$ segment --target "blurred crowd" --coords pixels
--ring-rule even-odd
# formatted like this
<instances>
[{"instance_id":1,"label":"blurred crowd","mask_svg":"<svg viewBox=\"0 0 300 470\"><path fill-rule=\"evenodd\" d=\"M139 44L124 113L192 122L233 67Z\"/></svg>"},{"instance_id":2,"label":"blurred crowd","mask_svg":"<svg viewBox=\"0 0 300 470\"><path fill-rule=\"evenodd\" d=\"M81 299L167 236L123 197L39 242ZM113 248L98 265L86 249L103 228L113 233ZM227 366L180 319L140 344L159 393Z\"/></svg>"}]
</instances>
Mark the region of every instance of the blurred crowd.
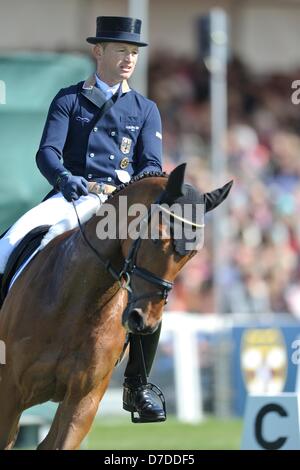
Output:
<instances>
[{"instance_id":1,"label":"blurred crowd","mask_svg":"<svg viewBox=\"0 0 300 470\"><path fill-rule=\"evenodd\" d=\"M226 153L226 172L223 183L233 178L234 186L224 206L225 217L221 227L221 237L220 242L222 257L218 272L221 291L223 313L249 313L288 312L300 318L300 112L300 105L292 104L292 81L300 79L300 68L289 75L255 76L238 59L232 59L228 65L228 131L223 143ZM150 97L157 102L162 116L164 135L164 168L168 173L176 164L187 161L188 180L202 191L210 191L216 187L215 177L211 170L211 136L209 82L209 73L202 60L192 62L184 58L162 54L151 61L150 72ZM218 216L218 209L206 216L204 249L186 265L181 273L169 301L168 310L175 310L205 313L215 312L212 234L212 219Z\"/></svg>"}]
</instances>

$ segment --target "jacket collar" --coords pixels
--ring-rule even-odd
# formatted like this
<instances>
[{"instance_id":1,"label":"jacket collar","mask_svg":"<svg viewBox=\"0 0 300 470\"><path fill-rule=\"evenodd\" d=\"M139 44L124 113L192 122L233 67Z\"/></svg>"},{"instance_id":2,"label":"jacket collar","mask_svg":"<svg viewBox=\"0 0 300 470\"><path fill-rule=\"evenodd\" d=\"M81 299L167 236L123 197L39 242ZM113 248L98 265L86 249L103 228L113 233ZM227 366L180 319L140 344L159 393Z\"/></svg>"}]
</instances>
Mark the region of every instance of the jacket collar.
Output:
<instances>
[{"instance_id":1,"label":"jacket collar","mask_svg":"<svg viewBox=\"0 0 300 470\"><path fill-rule=\"evenodd\" d=\"M99 88L95 86L96 82L95 75L93 74L84 82L81 93L94 104L100 109L107 100L105 94ZM127 81L123 80L119 89L119 96L130 91L130 88Z\"/></svg>"}]
</instances>

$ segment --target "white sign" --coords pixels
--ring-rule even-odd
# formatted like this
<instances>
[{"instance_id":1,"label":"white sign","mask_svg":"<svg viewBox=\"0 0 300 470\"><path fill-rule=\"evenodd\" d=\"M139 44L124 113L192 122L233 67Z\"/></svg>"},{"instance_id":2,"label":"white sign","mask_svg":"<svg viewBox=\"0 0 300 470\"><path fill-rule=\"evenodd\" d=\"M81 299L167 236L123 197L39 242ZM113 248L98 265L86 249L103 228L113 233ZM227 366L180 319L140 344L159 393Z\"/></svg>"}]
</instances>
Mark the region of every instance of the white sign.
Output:
<instances>
[{"instance_id":1,"label":"white sign","mask_svg":"<svg viewBox=\"0 0 300 470\"><path fill-rule=\"evenodd\" d=\"M0 105L2 104L6 104L6 89L5 82L1 80L0 81Z\"/></svg>"},{"instance_id":2,"label":"white sign","mask_svg":"<svg viewBox=\"0 0 300 470\"><path fill-rule=\"evenodd\" d=\"M277 395L265 394L267 395L249 395L247 401L244 423L244 431L242 441L242 450L300 450L299 411L299 399L300 395L296 393L282 393Z\"/></svg>"}]
</instances>

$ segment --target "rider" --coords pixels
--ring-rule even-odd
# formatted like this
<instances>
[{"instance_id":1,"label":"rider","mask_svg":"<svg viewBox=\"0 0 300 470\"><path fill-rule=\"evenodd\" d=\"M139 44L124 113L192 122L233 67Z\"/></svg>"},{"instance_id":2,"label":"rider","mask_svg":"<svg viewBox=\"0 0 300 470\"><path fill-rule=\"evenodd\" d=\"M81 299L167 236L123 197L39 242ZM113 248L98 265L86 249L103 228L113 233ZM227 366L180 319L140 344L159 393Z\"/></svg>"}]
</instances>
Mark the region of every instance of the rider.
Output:
<instances>
[{"instance_id":1,"label":"rider","mask_svg":"<svg viewBox=\"0 0 300 470\"><path fill-rule=\"evenodd\" d=\"M141 20L125 17L102 17L97 18L96 36L87 38L87 42L94 45L93 54L97 64L96 73L87 80L59 91L51 104L36 159L38 168L54 189L45 201L24 215L4 236L0 241L0 273L3 273L7 259L13 248L25 234L37 225L54 224L64 217L65 213L72 210L71 200L75 200L76 205L87 205L89 200L88 189L88 182L99 182L105 194L112 192L116 186L129 181L131 177L146 171L161 171L162 142L161 119L156 104L129 87L127 81L133 74L138 58L139 48L148 45L140 40ZM144 384L139 355L140 351L136 336L131 335L129 359L125 372L123 406L128 411L137 411L143 421L153 422L165 420L164 408L157 403ZM154 334L141 337L147 374L149 375L156 351L160 332L160 327Z\"/></svg>"}]
</instances>

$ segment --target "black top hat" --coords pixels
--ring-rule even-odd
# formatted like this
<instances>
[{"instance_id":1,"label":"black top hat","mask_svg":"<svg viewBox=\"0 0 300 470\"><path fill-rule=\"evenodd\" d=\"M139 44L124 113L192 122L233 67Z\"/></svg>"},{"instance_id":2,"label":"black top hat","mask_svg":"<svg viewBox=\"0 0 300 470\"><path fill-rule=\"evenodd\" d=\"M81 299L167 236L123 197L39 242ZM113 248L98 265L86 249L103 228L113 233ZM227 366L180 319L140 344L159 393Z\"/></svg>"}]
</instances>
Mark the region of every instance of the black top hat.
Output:
<instances>
[{"instance_id":1,"label":"black top hat","mask_svg":"<svg viewBox=\"0 0 300 470\"><path fill-rule=\"evenodd\" d=\"M122 42L134 44L141 47L146 46L149 44L140 41L140 33L142 21L141 20L127 17L122 17L102 16L97 18L97 22L96 37L88 37L87 42L94 44L101 42Z\"/></svg>"}]
</instances>

